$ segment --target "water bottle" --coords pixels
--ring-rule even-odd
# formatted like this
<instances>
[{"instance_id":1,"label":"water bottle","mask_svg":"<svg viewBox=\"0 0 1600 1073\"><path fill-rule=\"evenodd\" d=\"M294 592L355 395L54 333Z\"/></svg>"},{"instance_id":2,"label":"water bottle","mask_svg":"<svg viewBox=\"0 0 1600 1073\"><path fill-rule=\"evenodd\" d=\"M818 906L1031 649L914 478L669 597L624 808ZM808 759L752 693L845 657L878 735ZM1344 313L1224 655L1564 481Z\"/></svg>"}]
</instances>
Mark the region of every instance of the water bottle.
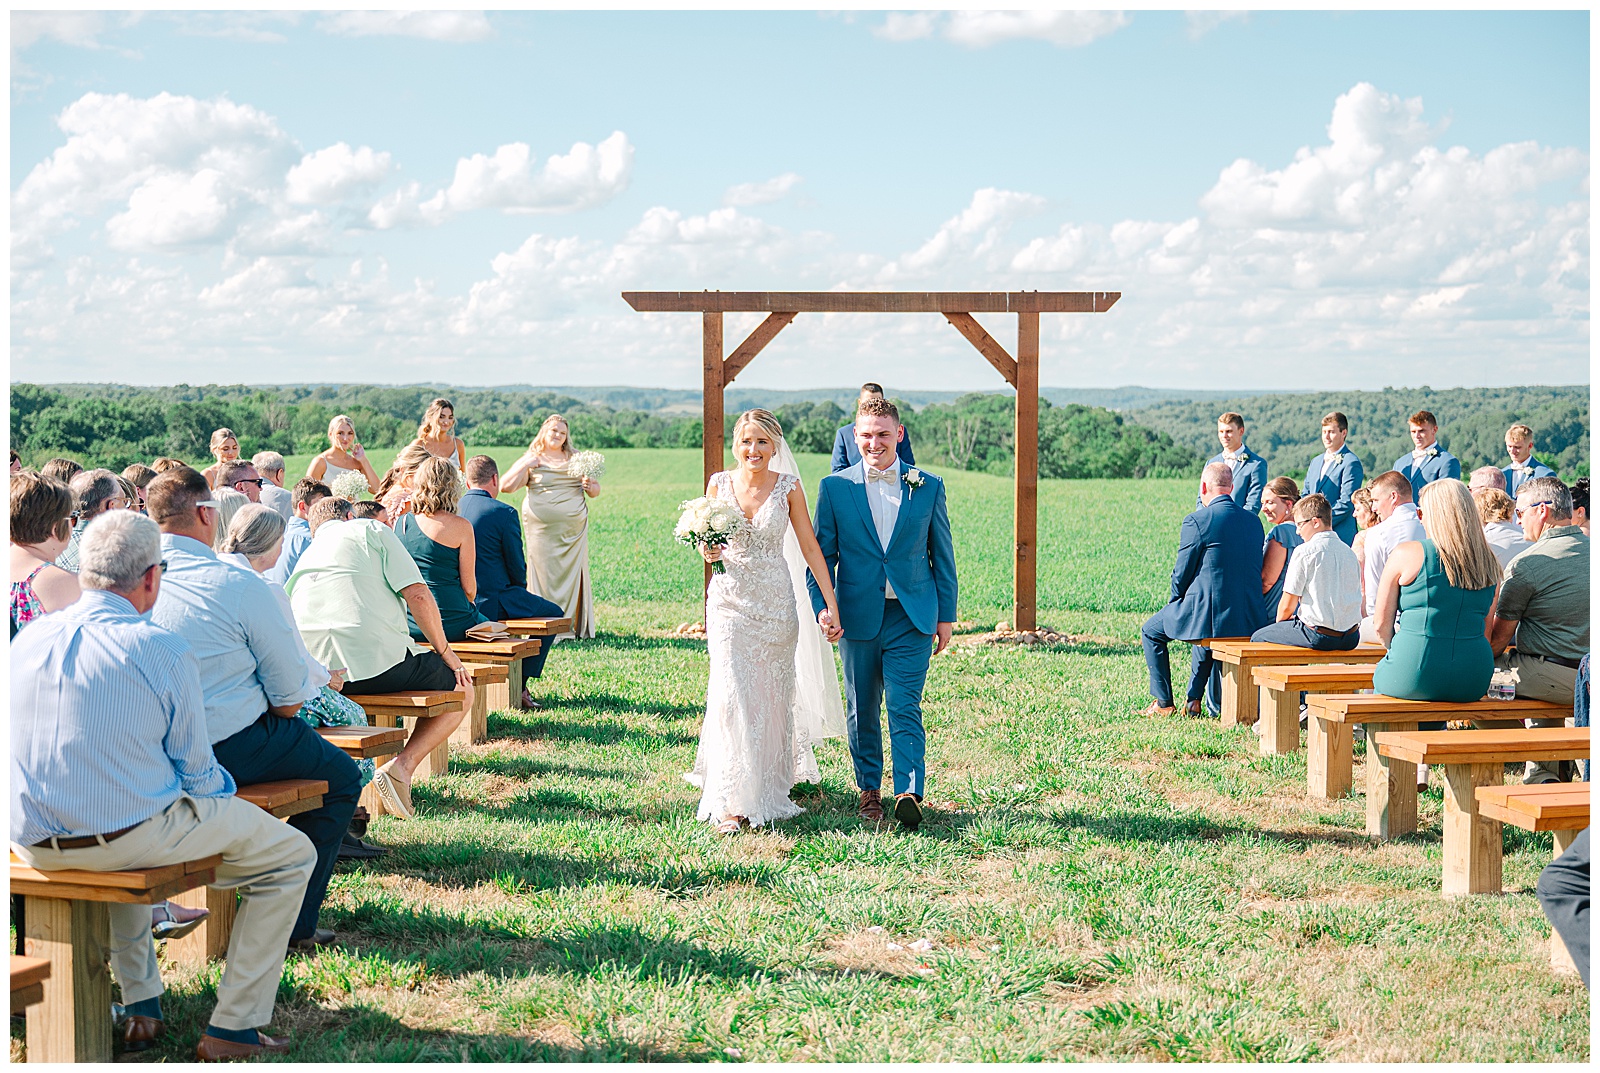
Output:
<instances>
[{"instance_id":1,"label":"water bottle","mask_svg":"<svg viewBox=\"0 0 1600 1073\"><path fill-rule=\"evenodd\" d=\"M1503 701L1510 701L1515 699L1515 685L1511 672L1507 670L1498 670L1493 673L1487 696L1490 700Z\"/></svg>"}]
</instances>

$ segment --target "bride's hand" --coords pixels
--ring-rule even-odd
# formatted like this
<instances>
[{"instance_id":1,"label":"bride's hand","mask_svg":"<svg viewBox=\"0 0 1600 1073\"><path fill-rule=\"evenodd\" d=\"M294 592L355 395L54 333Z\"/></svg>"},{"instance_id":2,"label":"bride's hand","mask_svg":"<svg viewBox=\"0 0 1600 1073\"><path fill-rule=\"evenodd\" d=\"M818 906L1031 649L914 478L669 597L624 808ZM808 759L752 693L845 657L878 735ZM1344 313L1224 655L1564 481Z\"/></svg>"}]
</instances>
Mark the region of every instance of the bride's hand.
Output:
<instances>
[{"instance_id":1,"label":"bride's hand","mask_svg":"<svg viewBox=\"0 0 1600 1073\"><path fill-rule=\"evenodd\" d=\"M699 549L704 560L708 563L716 562L722 559L723 548L720 546L704 545L700 545Z\"/></svg>"},{"instance_id":2,"label":"bride's hand","mask_svg":"<svg viewBox=\"0 0 1600 1073\"><path fill-rule=\"evenodd\" d=\"M836 608L829 607L818 613L818 624L822 629L825 637L830 643L838 641L843 635L843 629L835 624L838 617Z\"/></svg>"}]
</instances>

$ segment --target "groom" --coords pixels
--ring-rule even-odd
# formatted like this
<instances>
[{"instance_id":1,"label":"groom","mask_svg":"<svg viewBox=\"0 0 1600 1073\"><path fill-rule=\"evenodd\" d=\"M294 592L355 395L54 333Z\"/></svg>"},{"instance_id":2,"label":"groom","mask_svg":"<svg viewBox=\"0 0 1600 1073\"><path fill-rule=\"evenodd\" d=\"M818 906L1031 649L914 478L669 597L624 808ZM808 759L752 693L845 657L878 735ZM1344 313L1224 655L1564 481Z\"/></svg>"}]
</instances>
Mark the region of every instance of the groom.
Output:
<instances>
[{"instance_id":1,"label":"groom","mask_svg":"<svg viewBox=\"0 0 1600 1073\"><path fill-rule=\"evenodd\" d=\"M904 434L895 405L880 397L862 400L854 424L854 438L863 460L822 480L816 508L815 533L834 583L841 621L832 624L813 575L806 577L819 624L832 636L842 627L840 650L846 682L848 735L864 820L877 822L885 816L880 797L884 761L878 711L886 697L893 768L894 816L904 827L915 831L921 820L926 774L921 699L931 655L943 651L950 639L957 606L955 563L942 481L924 472L902 466L896 448Z\"/></svg>"}]
</instances>

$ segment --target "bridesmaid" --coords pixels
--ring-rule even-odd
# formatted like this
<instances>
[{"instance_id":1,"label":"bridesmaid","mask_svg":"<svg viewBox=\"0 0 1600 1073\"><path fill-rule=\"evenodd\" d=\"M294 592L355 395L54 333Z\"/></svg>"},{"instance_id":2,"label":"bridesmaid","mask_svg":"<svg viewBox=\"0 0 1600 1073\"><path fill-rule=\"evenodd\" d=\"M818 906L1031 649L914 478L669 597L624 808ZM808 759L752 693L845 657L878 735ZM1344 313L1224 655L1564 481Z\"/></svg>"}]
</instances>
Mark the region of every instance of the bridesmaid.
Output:
<instances>
[{"instance_id":1,"label":"bridesmaid","mask_svg":"<svg viewBox=\"0 0 1600 1073\"><path fill-rule=\"evenodd\" d=\"M573 631L560 636L586 638L596 636L587 548L587 499L600 495L600 483L589 477L573 477L565 471L573 453L567 419L553 414L544 421L526 453L513 464L502 479L501 490L506 493L526 486L528 491L522 507L529 573L528 589L562 606L564 614L573 620Z\"/></svg>"},{"instance_id":2,"label":"bridesmaid","mask_svg":"<svg viewBox=\"0 0 1600 1073\"><path fill-rule=\"evenodd\" d=\"M465 468L465 442L453 434L455 423L453 403L446 398L435 398L426 410L418 434L418 441L423 444L429 454L452 462L459 472Z\"/></svg>"},{"instance_id":3,"label":"bridesmaid","mask_svg":"<svg viewBox=\"0 0 1600 1073\"><path fill-rule=\"evenodd\" d=\"M475 608L476 582L476 555L474 531L470 523L455 513L461 493L457 472L445 459L431 458L421 463L415 472L411 512L400 516L394 523L395 534L410 553L437 603L445 638L453 643L465 640L467 630L478 623L490 621ZM413 640L426 640L408 610L408 623Z\"/></svg>"},{"instance_id":4,"label":"bridesmaid","mask_svg":"<svg viewBox=\"0 0 1600 1073\"><path fill-rule=\"evenodd\" d=\"M327 430L331 447L316 456L308 468L307 477L330 485L346 473L359 471L367 478L369 494L375 493L380 481L362 445L357 441L352 419L348 415L340 414L331 419Z\"/></svg>"},{"instance_id":5,"label":"bridesmaid","mask_svg":"<svg viewBox=\"0 0 1600 1073\"><path fill-rule=\"evenodd\" d=\"M234 432L227 428L217 428L210 437L209 450L217 460L201 472L210 487L215 488L217 479L224 465L236 461L240 454L239 444Z\"/></svg>"}]
</instances>

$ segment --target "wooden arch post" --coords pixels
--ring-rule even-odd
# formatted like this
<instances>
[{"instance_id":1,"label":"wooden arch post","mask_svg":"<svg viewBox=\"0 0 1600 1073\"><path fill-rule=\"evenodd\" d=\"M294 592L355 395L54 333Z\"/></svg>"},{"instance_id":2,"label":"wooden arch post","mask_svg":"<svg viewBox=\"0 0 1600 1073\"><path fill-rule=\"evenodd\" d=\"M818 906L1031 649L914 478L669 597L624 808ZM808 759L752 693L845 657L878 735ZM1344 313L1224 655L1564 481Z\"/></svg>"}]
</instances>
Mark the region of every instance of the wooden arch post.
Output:
<instances>
[{"instance_id":1,"label":"wooden arch post","mask_svg":"<svg viewBox=\"0 0 1600 1073\"><path fill-rule=\"evenodd\" d=\"M624 292L622 296L636 312L698 312L702 314L703 456L705 481L722 469L725 451L724 389L799 312L936 312L944 315L1016 391L1014 521L1014 625L1019 631L1037 627L1037 521L1040 313L1105 312L1122 296L1116 292L702 292ZM769 316L729 354L725 354L723 314L730 312L765 312ZM1013 313L1017 315L1016 355L1012 355L977 322L973 313Z\"/></svg>"}]
</instances>

